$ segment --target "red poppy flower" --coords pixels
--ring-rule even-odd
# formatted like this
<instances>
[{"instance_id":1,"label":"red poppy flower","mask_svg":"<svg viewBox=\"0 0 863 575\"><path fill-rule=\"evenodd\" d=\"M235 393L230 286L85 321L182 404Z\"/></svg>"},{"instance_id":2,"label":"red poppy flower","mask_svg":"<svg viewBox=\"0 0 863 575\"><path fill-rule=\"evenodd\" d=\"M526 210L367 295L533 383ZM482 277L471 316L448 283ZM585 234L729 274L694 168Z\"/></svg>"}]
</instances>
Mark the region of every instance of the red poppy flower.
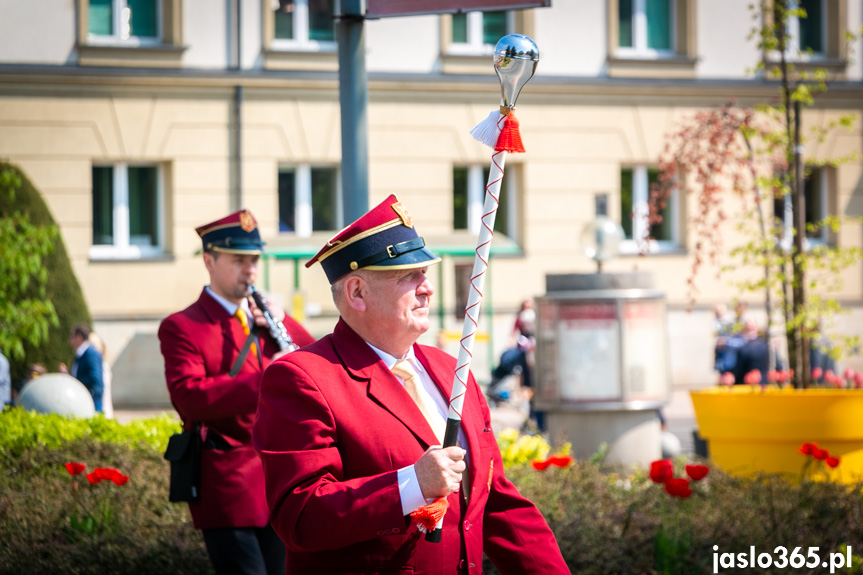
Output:
<instances>
[{"instance_id":1,"label":"red poppy flower","mask_svg":"<svg viewBox=\"0 0 863 575\"><path fill-rule=\"evenodd\" d=\"M100 474L96 472L99 470L95 470L95 471L87 474L86 477L91 484L95 484L100 482L105 479Z\"/></svg>"},{"instance_id":2,"label":"red poppy flower","mask_svg":"<svg viewBox=\"0 0 863 575\"><path fill-rule=\"evenodd\" d=\"M530 463L535 470L543 471L549 467L550 463L548 460L542 461L544 460L535 460Z\"/></svg>"},{"instance_id":3,"label":"red poppy flower","mask_svg":"<svg viewBox=\"0 0 863 575\"><path fill-rule=\"evenodd\" d=\"M709 472L709 467L705 465L697 464L689 464L685 466L686 474L693 480L698 481L704 478Z\"/></svg>"},{"instance_id":4,"label":"red poppy flower","mask_svg":"<svg viewBox=\"0 0 863 575\"><path fill-rule=\"evenodd\" d=\"M657 483L665 483L673 477L673 463L669 460L658 460L652 462L649 475L651 480Z\"/></svg>"},{"instance_id":5,"label":"red poppy flower","mask_svg":"<svg viewBox=\"0 0 863 575\"><path fill-rule=\"evenodd\" d=\"M817 444L809 442L801 445L801 446L798 450L801 454L806 455L813 455L818 448Z\"/></svg>"},{"instance_id":6,"label":"red poppy flower","mask_svg":"<svg viewBox=\"0 0 863 575\"><path fill-rule=\"evenodd\" d=\"M829 455L829 454L828 450L824 449L815 449L812 454L815 459L818 460L825 460Z\"/></svg>"},{"instance_id":7,"label":"red poppy flower","mask_svg":"<svg viewBox=\"0 0 863 575\"><path fill-rule=\"evenodd\" d=\"M818 367L812 369L812 379L816 380L820 380L822 376L823 372L822 368Z\"/></svg>"},{"instance_id":8,"label":"red poppy flower","mask_svg":"<svg viewBox=\"0 0 863 575\"><path fill-rule=\"evenodd\" d=\"M550 457L549 457L547 461L550 465L554 465L558 467L564 468L573 463L574 459L572 456L560 455L555 455Z\"/></svg>"},{"instance_id":9,"label":"red poppy flower","mask_svg":"<svg viewBox=\"0 0 863 575\"><path fill-rule=\"evenodd\" d=\"M829 456L824 460L825 464L832 468L834 468L838 466L841 458L838 456Z\"/></svg>"},{"instance_id":10,"label":"red poppy flower","mask_svg":"<svg viewBox=\"0 0 863 575\"><path fill-rule=\"evenodd\" d=\"M98 468L93 471L97 476L104 480L109 480L119 486L125 485L128 481L129 477L122 474L119 470L112 468Z\"/></svg>"},{"instance_id":11,"label":"red poppy flower","mask_svg":"<svg viewBox=\"0 0 863 575\"><path fill-rule=\"evenodd\" d=\"M69 462L64 465L66 469L70 475L79 475L83 472L87 465L83 463L73 462Z\"/></svg>"},{"instance_id":12,"label":"red poppy flower","mask_svg":"<svg viewBox=\"0 0 863 575\"><path fill-rule=\"evenodd\" d=\"M675 497L686 498L691 497L692 492L689 486L690 484L689 480L684 478L670 478L665 484L665 489L668 494Z\"/></svg>"}]
</instances>

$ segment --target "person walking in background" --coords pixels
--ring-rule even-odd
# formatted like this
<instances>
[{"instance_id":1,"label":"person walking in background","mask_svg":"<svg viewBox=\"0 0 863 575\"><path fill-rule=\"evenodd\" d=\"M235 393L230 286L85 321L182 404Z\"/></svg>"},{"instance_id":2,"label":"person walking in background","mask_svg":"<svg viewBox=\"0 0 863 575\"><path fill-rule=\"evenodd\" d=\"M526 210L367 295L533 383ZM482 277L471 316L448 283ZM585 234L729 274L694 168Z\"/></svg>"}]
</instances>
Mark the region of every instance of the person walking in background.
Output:
<instances>
[{"instance_id":1,"label":"person walking in background","mask_svg":"<svg viewBox=\"0 0 863 575\"><path fill-rule=\"evenodd\" d=\"M89 341L99 352L102 357L102 373L103 389L102 400L103 412L106 418L113 418L114 414L111 391L112 377L112 373L110 365L107 360L106 347L102 338L95 332L91 332L89 336Z\"/></svg>"},{"instance_id":2,"label":"person walking in background","mask_svg":"<svg viewBox=\"0 0 863 575\"><path fill-rule=\"evenodd\" d=\"M760 375L760 382L764 384L768 382L767 376L770 369L770 349L766 337L760 337L758 326L754 320L750 319L745 321L741 334L744 343L737 353L737 361L733 372L736 384L743 384L745 376L752 371L758 371ZM777 361L776 369L782 370L781 363Z\"/></svg>"},{"instance_id":3,"label":"person walking in background","mask_svg":"<svg viewBox=\"0 0 863 575\"><path fill-rule=\"evenodd\" d=\"M0 349L0 409L7 405L12 403L12 385L9 361Z\"/></svg>"},{"instance_id":4,"label":"person walking in background","mask_svg":"<svg viewBox=\"0 0 863 575\"><path fill-rule=\"evenodd\" d=\"M265 250L255 219L249 211L243 210L196 229L203 243L203 259L210 281L194 304L164 319L158 331L165 368L166 381L172 403L182 418L185 431L200 429L202 445L200 452L200 499L189 504L195 528L201 530L211 562L217 574L248 574L261 575L285 574L285 547L269 525L262 465L250 442L262 375L271 361L284 353L266 328L268 323L261 310L248 299L249 285L256 283L260 254ZM315 340L302 326L273 304L270 309L274 321L281 321L295 344L301 347Z\"/></svg>"},{"instance_id":5,"label":"person walking in background","mask_svg":"<svg viewBox=\"0 0 863 575\"><path fill-rule=\"evenodd\" d=\"M554 536L539 511L505 478L502 459L491 426L489 409L472 375L467 378L458 446L441 449L456 359L435 347L415 343L430 328L429 309L434 290L426 275L427 267L441 260L424 246L404 205L391 196L332 238L306 266L319 262L328 278L340 318L332 334L273 363L264 374L253 438L263 463L272 524L288 548L288 573L402 573L446 575L481 572L484 552L503 574L552 575L568 572ZM447 497L448 504L439 543L426 541L409 515L437 497Z\"/></svg>"},{"instance_id":6,"label":"person walking in background","mask_svg":"<svg viewBox=\"0 0 863 575\"><path fill-rule=\"evenodd\" d=\"M72 327L69 337L69 345L75 352L75 359L70 370L67 370L66 365L61 363L59 367L60 372L67 373L81 382L89 391L93 399L96 412L103 413L103 358L97 349L90 343L89 338L91 331L89 327L83 324L78 324Z\"/></svg>"}]
</instances>

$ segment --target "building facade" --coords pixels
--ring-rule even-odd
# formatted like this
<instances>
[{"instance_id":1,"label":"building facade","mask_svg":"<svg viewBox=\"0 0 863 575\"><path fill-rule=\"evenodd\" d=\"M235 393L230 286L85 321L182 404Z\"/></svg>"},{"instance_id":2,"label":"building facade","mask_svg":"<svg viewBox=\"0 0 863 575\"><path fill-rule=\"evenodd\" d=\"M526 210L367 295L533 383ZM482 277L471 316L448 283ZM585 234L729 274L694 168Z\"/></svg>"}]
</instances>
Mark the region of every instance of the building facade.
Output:
<instances>
[{"instance_id":1,"label":"building facade","mask_svg":"<svg viewBox=\"0 0 863 575\"><path fill-rule=\"evenodd\" d=\"M336 316L324 275L301 264L343 225L338 70L332 0L0 0L0 156L20 166L43 194L56 219L99 332L106 338L118 406L167 402L155 331L162 317L193 302L207 279L194 227L242 207L253 210L268 245L285 257L265 261L262 282L275 299L302 316L311 331L322 336L332 328ZM761 53L748 36L753 25L748 0L555 0L551 7L509 12L414 16L366 21L364 32L369 83L369 206L395 192L409 208L428 242L449 254L430 273L438 293L433 306L438 323L427 338L460 333L465 279L471 264L490 151L470 137L469 130L499 105L499 85L492 66L491 49L501 35L518 31L534 38L542 56L535 76L519 97L518 116L527 153L508 157L486 299L487 316L474 368L481 380L507 343L518 302L544 293L546 273L591 272L596 265L581 252L579 231L595 217L595 196L607 196L610 214L628 233L622 256L606 264L605 270L648 270L668 299L673 382L680 385L712 384L712 305L739 295L709 268L699 278L700 296L691 314L686 282L694 239L686 218L696 210L683 190L672 198L666 220L650 255L639 255L635 243L649 182L668 134L693 112L735 100L743 105L778 101L778 84L751 70L771 55ZM806 145L809 162L858 154L854 162L813 170L813 208L820 215L863 216L863 130L863 47L858 39L846 45L845 32L859 29L863 18L862 0L800 0L810 17L791 23L796 45L808 52L799 65L816 65L829 71L830 87L805 114L805 126L824 126L846 114L857 115L852 128ZM858 264L845 270L839 299L853 310L836 327L849 334L863 325L863 268ZM844 246L863 246L860 224L848 224L825 240ZM736 233L729 223L725 246L733 247ZM758 295L743 295L758 308ZM455 350L455 336L443 340Z\"/></svg>"}]
</instances>

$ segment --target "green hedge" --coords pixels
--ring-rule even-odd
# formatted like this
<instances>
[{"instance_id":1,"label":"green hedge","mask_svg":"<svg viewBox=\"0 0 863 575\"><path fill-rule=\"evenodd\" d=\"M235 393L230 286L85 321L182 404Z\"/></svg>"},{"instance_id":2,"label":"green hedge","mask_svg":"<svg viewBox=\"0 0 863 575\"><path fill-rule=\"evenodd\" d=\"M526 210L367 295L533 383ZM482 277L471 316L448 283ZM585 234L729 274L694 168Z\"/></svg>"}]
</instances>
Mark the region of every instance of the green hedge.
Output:
<instances>
[{"instance_id":1,"label":"green hedge","mask_svg":"<svg viewBox=\"0 0 863 575\"><path fill-rule=\"evenodd\" d=\"M42 575L61 571L68 574L203 574L211 571L200 534L193 530L186 505L167 502L169 469L161 454L168 436L180 427L169 415L123 425L98 417L86 421L31 414L10 408L0 416L0 573ZM836 572L861 573L859 557L863 543L863 485L847 485L818 480L822 471L816 468L814 476L736 478L713 468L704 480L693 484L691 498L673 498L641 468L608 467L596 459L538 471L528 465L511 465L506 474L545 514L572 572L592 574L713 573L714 544L721 553L747 553L752 545L760 554L785 545L790 555L795 547L818 547L822 559L851 545L855 558L854 567ZM110 501L113 513L109 527L86 535L70 529L70 518L81 498L88 504ZM83 475L72 477L63 466L69 461L86 462L88 472L97 467L114 467L130 478L123 487L107 482L89 486ZM789 568L772 570L729 568L722 573L780 573L799 572ZM683 476L684 459L675 462L676 476ZM522 451L538 442L525 439ZM514 446L511 434L500 440ZM486 573L497 572L488 562Z\"/></svg>"},{"instance_id":2,"label":"green hedge","mask_svg":"<svg viewBox=\"0 0 863 575\"><path fill-rule=\"evenodd\" d=\"M26 356L22 359L9 358L13 381L19 381L26 377L29 365L36 363L42 364L50 371L56 371L60 361L70 366L74 355L68 344L68 335L73 324L82 323L92 326L90 313L78 281L70 262L62 236L56 241L53 252L44 259L43 263L47 273L47 281L45 287L45 298L53 303L59 321L58 325L49 327L48 341L35 345L29 342L23 342ZM0 212L13 212L17 210L29 215L31 223L38 226L57 225L41 194L21 169L12 164L0 161L0 171L11 170L19 176L21 184L14 194L14 200L9 202L7 194L1 189L4 204Z\"/></svg>"}]
</instances>

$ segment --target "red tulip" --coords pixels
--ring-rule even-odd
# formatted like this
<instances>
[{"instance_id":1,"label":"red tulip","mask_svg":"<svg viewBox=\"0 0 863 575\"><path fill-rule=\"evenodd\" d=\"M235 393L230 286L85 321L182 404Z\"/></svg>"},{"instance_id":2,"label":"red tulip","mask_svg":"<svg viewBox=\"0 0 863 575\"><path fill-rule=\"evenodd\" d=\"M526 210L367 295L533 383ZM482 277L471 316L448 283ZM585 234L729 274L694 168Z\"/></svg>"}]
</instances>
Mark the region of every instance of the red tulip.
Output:
<instances>
[{"instance_id":1,"label":"red tulip","mask_svg":"<svg viewBox=\"0 0 863 575\"><path fill-rule=\"evenodd\" d=\"M658 460L651 463L650 474L649 473L650 479L656 483L665 483L673 477L673 463L669 460Z\"/></svg>"},{"instance_id":2,"label":"red tulip","mask_svg":"<svg viewBox=\"0 0 863 575\"><path fill-rule=\"evenodd\" d=\"M729 372L724 372L720 377L720 384L725 385L732 386L735 382L735 378L733 373Z\"/></svg>"},{"instance_id":3,"label":"red tulip","mask_svg":"<svg viewBox=\"0 0 863 575\"><path fill-rule=\"evenodd\" d=\"M860 388L863 387L863 373L857 371L854 375L854 383L856 388Z\"/></svg>"},{"instance_id":4,"label":"red tulip","mask_svg":"<svg viewBox=\"0 0 863 575\"><path fill-rule=\"evenodd\" d=\"M818 448L817 444L809 442L810 443L804 443L798 450L801 454L806 455L813 455Z\"/></svg>"},{"instance_id":5,"label":"red tulip","mask_svg":"<svg viewBox=\"0 0 863 575\"><path fill-rule=\"evenodd\" d=\"M760 371L756 370L752 370L744 376L744 383L751 385L756 385L760 383L761 379L761 375Z\"/></svg>"},{"instance_id":6,"label":"red tulip","mask_svg":"<svg viewBox=\"0 0 863 575\"><path fill-rule=\"evenodd\" d=\"M844 378L847 379L852 379L854 376L855 372L851 368L847 368L844 373Z\"/></svg>"},{"instance_id":7,"label":"red tulip","mask_svg":"<svg viewBox=\"0 0 863 575\"><path fill-rule=\"evenodd\" d=\"M574 459L572 456L560 455L555 455L550 457L549 457L547 461L550 465L554 465L558 467L564 468L573 463Z\"/></svg>"},{"instance_id":8,"label":"red tulip","mask_svg":"<svg viewBox=\"0 0 863 575\"><path fill-rule=\"evenodd\" d=\"M704 478L709 472L709 467L705 465L697 464L687 464L685 467L686 474L694 481L698 481Z\"/></svg>"},{"instance_id":9,"label":"red tulip","mask_svg":"<svg viewBox=\"0 0 863 575\"><path fill-rule=\"evenodd\" d=\"M825 460L829 455L829 454L828 450L824 449L815 449L812 454L815 459L818 460Z\"/></svg>"},{"instance_id":10,"label":"red tulip","mask_svg":"<svg viewBox=\"0 0 863 575\"><path fill-rule=\"evenodd\" d=\"M69 462L64 465L66 469L70 475L78 475L82 473L86 467L86 464L82 463L74 462Z\"/></svg>"},{"instance_id":11,"label":"red tulip","mask_svg":"<svg viewBox=\"0 0 863 575\"><path fill-rule=\"evenodd\" d=\"M689 480L684 478L670 478L665 484L665 490L669 495L682 498L688 498L692 493L692 492L689 486Z\"/></svg>"},{"instance_id":12,"label":"red tulip","mask_svg":"<svg viewBox=\"0 0 863 575\"><path fill-rule=\"evenodd\" d=\"M823 372L822 368L818 367L812 369L812 379L816 380L820 380L822 376Z\"/></svg>"},{"instance_id":13,"label":"red tulip","mask_svg":"<svg viewBox=\"0 0 863 575\"><path fill-rule=\"evenodd\" d=\"M544 460L535 460L530 463L535 470L543 471L549 467L550 463L548 460L542 461Z\"/></svg>"},{"instance_id":14,"label":"red tulip","mask_svg":"<svg viewBox=\"0 0 863 575\"><path fill-rule=\"evenodd\" d=\"M775 383L780 380L780 372L775 370L770 370L769 369L767 378L769 383Z\"/></svg>"},{"instance_id":15,"label":"red tulip","mask_svg":"<svg viewBox=\"0 0 863 575\"><path fill-rule=\"evenodd\" d=\"M829 456L824 460L825 464L832 468L834 468L838 466L841 458L838 456Z\"/></svg>"}]
</instances>

